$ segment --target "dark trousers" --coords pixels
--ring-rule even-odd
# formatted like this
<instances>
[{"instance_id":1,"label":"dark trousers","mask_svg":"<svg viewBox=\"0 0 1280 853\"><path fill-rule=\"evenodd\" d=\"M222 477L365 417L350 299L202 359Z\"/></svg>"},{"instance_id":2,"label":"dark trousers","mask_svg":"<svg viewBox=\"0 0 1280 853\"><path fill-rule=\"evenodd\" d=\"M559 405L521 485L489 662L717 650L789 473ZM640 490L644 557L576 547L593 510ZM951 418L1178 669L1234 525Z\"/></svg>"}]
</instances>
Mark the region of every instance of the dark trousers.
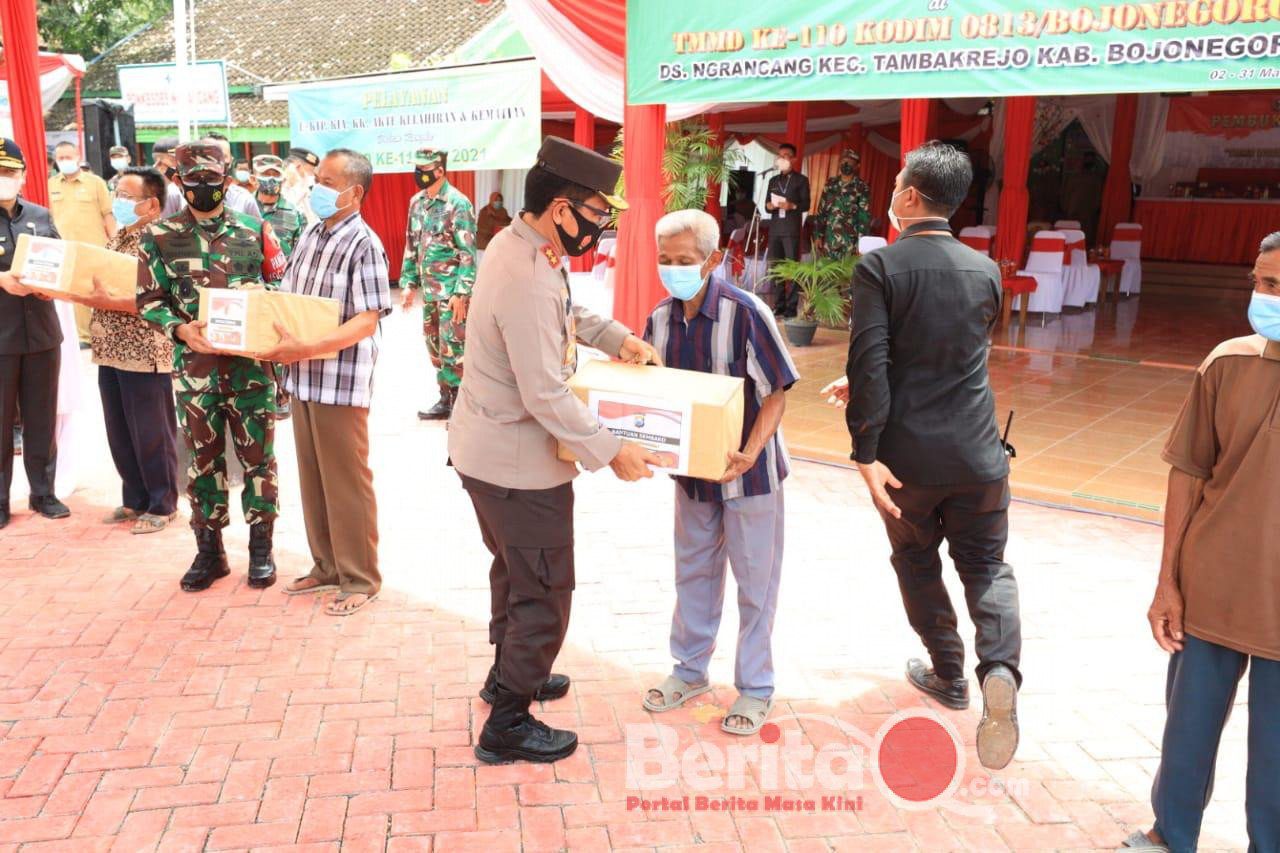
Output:
<instances>
[{"instance_id":1,"label":"dark trousers","mask_svg":"<svg viewBox=\"0 0 1280 853\"><path fill-rule=\"evenodd\" d=\"M774 313L793 317L798 311L799 292L793 281L774 281ZM800 235L770 235L768 246L768 255L771 262L785 259L800 260Z\"/></svg>"},{"instance_id":2,"label":"dark trousers","mask_svg":"<svg viewBox=\"0 0 1280 853\"><path fill-rule=\"evenodd\" d=\"M485 544L494 557L490 570L491 602L490 643L501 645L497 679L502 686L520 696L531 696L546 682L566 634L575 582L573 543L573 492L571 483L544 490L520 490L493 485L462 475L463 485L472 500Z\"/></svg>"},{"instance_id":3,"label":"dark trousers","mask_svg":"<svg viewBox=\"0 0 1280 853\"><path fill-rule=\"evenodd\" d=\"M1021 631L1017 584L1012 569L1003 559L1008 536L1009 487L1007 478L988 483L937 487L904 484L902 489L889 489L889 495L903 512L899 520L882 513L893 552L891 557L909 621L930 654L934 670L944 679L964 678L964 643L958 632L956 615L942 579L942 564L939 549L944 539L963 585L969 614L976 628L977 675L980 681L998 663L1009 667L1020 684Z\"/></svg>"},{"instance_id":4,"label":"dark trousers","mask_svg":"<svg viewBox=\"0 0 1280 853\"><path fill-rule=\"evenodd\" d=\"M31 354L0 355L0 475L0 502L8 505L13 463L13 428L17 420L20 404L23 424L23 461L30 486L29 495L40 497L53 495L56 469L56 436L57 394L61 352L56 348Z\"/></svg>"},{"instance_id":5,"label":"dark trousers","mask_svg":"<svg viewBox=\"0 0 1280 853\"><path fill-rule=\"evenodd\" d=\"M100 365L98 372L98 381L109 448L117 471L122 479L122 505L139 513L168 516L176 512L178 496L178 447L177 426L171 375L166 373L140 373Z\"/></svg>"},{"instance_id":6,"label":"dark trousers","mask_svg":"<svg viewBox=\"0 0 1280 853\"><path fill-rule=\"evenodd\" d=\"M1154 781L1152 795L1156 829L1173 853L1191 853L1196 849L1204 810L1212 794L1216 758L1221 736L1233 705L1239 679L1251 667L1248 702L1248 758L1246 782L1246 821L1251 853L1280 852L1280 795L1276 792L1277 769L1280 765L1280 661L1251 656L1186 634L1183 650L1170 657L1166 689L1167 719L1163 737L1161 762Z\"/></svg>"}]
</instances>

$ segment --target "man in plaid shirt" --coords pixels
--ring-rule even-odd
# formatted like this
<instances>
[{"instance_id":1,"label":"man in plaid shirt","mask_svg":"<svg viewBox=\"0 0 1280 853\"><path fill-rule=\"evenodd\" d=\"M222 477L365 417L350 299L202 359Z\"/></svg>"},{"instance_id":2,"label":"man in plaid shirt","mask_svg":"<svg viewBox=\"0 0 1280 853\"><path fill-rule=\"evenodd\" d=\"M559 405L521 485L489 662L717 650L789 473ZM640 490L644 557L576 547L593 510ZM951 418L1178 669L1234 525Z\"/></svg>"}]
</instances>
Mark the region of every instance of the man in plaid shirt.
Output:
<instances>
[{"instance_id":1,"label":"man in plaid shirt","mask_svg":"<svg viewBox=\"0 0 1280 853\"><path fill-rule=\"evenodd\" d=\"M381 318L392 311L387 260L381 243L359 214L372 182L372 167L364 155L345 149L334 149L320 163L310 202L320 220L307 228L297 243L280 290L335 299L341 304L341 326L317 342L299 342L279 326L281 345L263 358L290 365L285 385L294 400L295 436L305 525L314 562L311 572L287 585L286 594L339 593L326 609L330 615L343 616L355 612L374 598L380 588L376 502L368 459L368 417ZM318 359L318 355L335 352L336 358Z\"/></svg>"}]
</instances>

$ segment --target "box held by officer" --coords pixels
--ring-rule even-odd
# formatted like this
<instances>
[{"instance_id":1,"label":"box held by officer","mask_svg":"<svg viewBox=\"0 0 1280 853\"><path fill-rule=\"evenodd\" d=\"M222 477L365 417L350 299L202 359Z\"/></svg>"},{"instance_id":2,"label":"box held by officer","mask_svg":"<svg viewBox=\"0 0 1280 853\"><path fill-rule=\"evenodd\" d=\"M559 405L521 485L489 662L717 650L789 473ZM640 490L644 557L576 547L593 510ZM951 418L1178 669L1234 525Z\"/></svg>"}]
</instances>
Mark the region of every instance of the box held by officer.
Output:
<instances>
[{"instance_id":1,"label":"box held by officer","mask_svg":"<svg viewBox=\"0 0 1280 853\"><path fill-rule=\"evenodd\" d=\"M200 288L199 320L206 323L205 337L217 350L250 356L268 352L279 344L280 336L275 327L278 322L296 339L305 343L313 342L335 331L340 326L340 303L334 299L260 289ZM315 356L319 359L336 358L337 352Z\"/></svg>"},{"instance_id":2,"label":"box held by officer","mask_svg":"<svg viewBox=\"0 0 1280 853\"><path fill-rule=\"evenodd\" d=\"M739 450L743 440L744 382L741 378L654 366L640 366L604 360L583 360L568 386L585 403L600 423L620 438L640 443L665 459L662 472L718 481L727 468L729 453ZM566 461L576 461L570 449L560 446L559 457Z\"/></svg>"},{"instance_id":3,"label":"box held by officer","mask_svg":"<svg viewBox=\"0 0 1280 853\"><path fill-rule=\"evenodd\" d=\"M135 256L118 253L90 244L22 233L17 236L12 270L24 285L52 298L68 300L76 296L88 296L94 291L94 277L99 279L109 296L116 299L129 299L135 295L138 263Z\"/></svg>"}]
</instances>

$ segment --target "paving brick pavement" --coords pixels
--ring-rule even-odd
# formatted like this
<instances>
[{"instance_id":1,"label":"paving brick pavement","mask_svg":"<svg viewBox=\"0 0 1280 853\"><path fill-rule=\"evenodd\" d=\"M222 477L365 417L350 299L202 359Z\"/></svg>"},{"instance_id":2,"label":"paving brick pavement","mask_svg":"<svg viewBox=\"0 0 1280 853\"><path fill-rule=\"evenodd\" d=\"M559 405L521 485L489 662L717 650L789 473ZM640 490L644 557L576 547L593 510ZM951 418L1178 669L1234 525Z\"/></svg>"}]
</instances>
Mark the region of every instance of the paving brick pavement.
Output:
<instances>
[{"instance_id":1,"label":"paving brick pavement","mask_svg":"<svg viewBox=\"0 0 1280 853\"><path fill-rule=\"evenodd\" d=\"M971 742L978 711L939 711L966 743L958 793L948 805L909 810L888 800L866 770L841 791L783 776L779 791L761 759L730 789L731 767L716 764L744 742L718 731L718 717L732 700L732 653L738 620L729 597L707 701L655 718L638 701L668 671L667 631L673 597L670 482L622 484L606 473L578 480L578 584L571 630L557 667L575 678L570 695L541 709L546 722L577 727L583 746L557 766L478 766L470 750L487 710L474 695L491 660L485 632L487 563L469 505L444 461L444 427L417 423L414 414L432 385L411 319L399 314L389 325L372 432L386 587L372 607L343 621L324 616L318 600L244 586L246 531L238 520L227 535L235 574L204 594L185 595L176 584L192 553L185 526L142 538L95 523L111 507L116 487L98 423L87 430L72 520L55 524L21 514L0 536L0 850L555 850L654 849L831 851L1108 849L1151 819L1147 798L1161 731L1164 659L1147 635L1144 617L1159 550L1158 527L1017 503L1009 557L1019 575L1026 637L1019 760L998 775L978 769ZM789 483L787 559L775 632L778 744L820 749L871 737L897 714L930 706L900 680L902 662L920 651L903 618L881 528L852 471L801 462ZM642 795L804 799L839 793L861 802L858 810L669 812L627 808L627 797L643 794L628 780L626 736L655 738L672 737L687 771L675 783ZM1244 709L1227 730L1203 849L1243 849ZM285 579L308 569L288 426L281 433L283 502L276 555ZM932 752L921 752L912 768L933 767Z\"/></svg>"}]
</instances>

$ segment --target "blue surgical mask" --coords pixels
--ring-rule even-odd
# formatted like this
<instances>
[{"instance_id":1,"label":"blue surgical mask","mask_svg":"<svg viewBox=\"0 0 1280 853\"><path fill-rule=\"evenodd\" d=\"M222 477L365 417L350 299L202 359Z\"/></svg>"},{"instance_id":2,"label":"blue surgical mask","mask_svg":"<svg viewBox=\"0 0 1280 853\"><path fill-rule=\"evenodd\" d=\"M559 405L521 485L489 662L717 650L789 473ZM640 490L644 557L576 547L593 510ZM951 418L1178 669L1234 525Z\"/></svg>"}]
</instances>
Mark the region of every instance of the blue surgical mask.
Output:
<instances>
[{"instance_id":1,"label":"blue surgical mask","mask_svg":"<svg viewBox=\"0 0 1280 853\"><path fill-rule=\"evenodd\" d=\"M117 224L122 228L131 226L137 223L140 218L136 211L137 203L129 199L121 198L113 198L112 205L112 214Z\"/></svg>"},{"instance_id":2,"label":"blue surgical mask","mask_svg":"<svg viewBox=\"0 0 1280 853\"><path fill-rule=\"evenodd\" d=\"M338 201L342 193L324 185L317 184L311 188L310 201L313 212L321 219L328 219L337 213L340 208Z\"/></svg>"},{"instance_id":3,"label":"blue surgical mask","mask_svg":"<svg viewBox=\"0 0 1280 853\"><path fill-rule=\"evenodd\" d=\"M704 278L701 265L659 265L658 270L661 281L667 291L675 298L682 301L686 301L696 296L703 286Z\"/></svg>"},{"instance_id":4,"label":"blue surgical mask","mask_svg":"<svg viewBox=\"0 0 1280 853\"><path fill-rule=\"evenodd\" d=\"M1252 295L1248 311L1248 319L1255 332L1272 341L1280 341L1280 296L1264 294L1254 291Z\"/></svg>"}]
</instances>

